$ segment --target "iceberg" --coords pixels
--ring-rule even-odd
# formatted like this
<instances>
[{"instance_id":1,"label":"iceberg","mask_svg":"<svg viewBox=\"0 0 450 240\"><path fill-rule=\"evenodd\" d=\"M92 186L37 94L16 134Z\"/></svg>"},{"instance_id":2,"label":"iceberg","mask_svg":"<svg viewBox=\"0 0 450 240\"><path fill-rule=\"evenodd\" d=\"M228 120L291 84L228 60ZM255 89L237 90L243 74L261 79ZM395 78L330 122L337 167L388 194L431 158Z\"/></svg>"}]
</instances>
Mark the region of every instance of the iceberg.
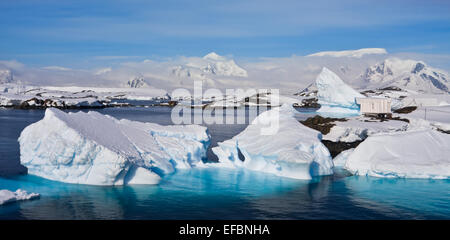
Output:
<instances>
[{"instance_id":1,"label":"iceberg","mask_svg":"<svg viewBox=\"0 0 450 240\"><path fill-rule=\"evenodd\" d=\"M335 73L328 69L324 67L321 72L316 79L316 85L318 89L318 103L323 106L317 112L332 112L348 114L359 114L359 107L356 103L355 98L364 98L364 96L343 82Z\"/></svg>"},{"instance_id":2,"label":"iceberg","mask_svg":"<svg viewBox=\"0 0 450 240\"><path fill-rule=\"evenodd\" d=\"M356 175L366 175L378 177L421 178L449 179L450 175L450 135L446 134L430 129L424 130L402 132L370 136L350 153L343 167Z\"/></svg>"},{"instance_id":3,"label":"iceberg","mask_svg":"<svg viewBox=\"0 0 450 240\"><path fill-rule=\"evenodd\" d=\"M26 127L22 132L19 138L21 163L28 168L28 173L52 180L70 183L101 185L145 184L157 184L163 175L174 172L178 168L188 168L203 164L202 159L206 157L206 150L209 144L209 136L205 127L195 125L177 126L162 126L157 124L138 122L127 120L118 120L110 116L93 111L87 112L66 113L58 109L48 108L43 119Z\"/></svg>"},{"instance_id":4,"label":"iceberg","mask_svg":"<svg viewBox=\"0 0 450 240\"><path fill-rule=\"evenodd\" d=\"M231 139L218 143L218 146L212 149L217 156L221 165L228 167L240 167L252 170L275 174L279 176L300 179L310 179L315 176L332 174L333 163L328 150L321 142L321 133L303 125L295 118L295 114L296 110L289 104L285 104L280 107L274 108L261 114L256 118L252 122L246 129ZM262 130L269 125L271 120L278 120L278 130L275 134L267 135L263 134Z\"/></svg>"},{"instance_id":5,"label":"iceberg","mask_svg":"<svg viewBox=\"0 0 450 240\"><path fill-rule=\"evenodd\" d=\"M25 200L29 200L38 198L41 196L37 193L29 193L21 189L19 189L14 192L7 190L0 190L0 205L17 201Z\"/></svg>"}]
</instances>

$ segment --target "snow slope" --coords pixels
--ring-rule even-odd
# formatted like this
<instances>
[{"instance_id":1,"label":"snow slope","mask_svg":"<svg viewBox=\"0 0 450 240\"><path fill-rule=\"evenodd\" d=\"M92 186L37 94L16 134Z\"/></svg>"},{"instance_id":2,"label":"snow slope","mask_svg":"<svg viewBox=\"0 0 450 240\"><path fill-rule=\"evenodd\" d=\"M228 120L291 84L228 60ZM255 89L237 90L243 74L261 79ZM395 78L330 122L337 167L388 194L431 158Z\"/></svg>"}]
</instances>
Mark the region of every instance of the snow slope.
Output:
<instances>
[{"instance_id":1,"label":"snow slope","mask_svg":"<svg viewBox=\"0 0 450 240\"><path fill-rule=\"evenodd\" d=\"M318 103L323 106L317 112L335 112L358 113L359 111L359 107L356 103L355 98L363 98L364 96L346 84L334 73L328 69L324 67L321 73L317 76L316 80L316 84L318 91L317 95L318 97Z\"/></svg>"},{"instance_id":2,"label":"snow slope","mask_svg":"<svg viewBox=\"0 0 450 240\"><path fill-rule=\"evenodd\" d=\"M37 193L27 193L26 191L19 189L14 192L7 190L0 190L0 205L17 201L28 200L39 198L40 195Z\"/></svg>"},{"instance_id":3,"label":"snow slope","mask_svg":"<svg viewBox=\"0 0 450 240\"><path fill-rule=\"evenodd\" d=\"M363 140L369 136L376 134L382 133L386 133L400 131L405 131L408 127L408 123L403 121L391 120L387 120L382 122L378 120L374 120L366 117L360 116L355 117L347 118L347 121L339 121L333 122L334 126L331 128L329 133L323 136L323 140L329 140L335 142L351 142Z\"/></svg>"},{"instance_id":4,"label":"snow slope","mask_svg":"<svg viewBox=\"0 0 450 240\"><path fill-rule=\"evenodd\" d=\"M229 140L219 143L217 147L213 148L213 152L218 156L219 160L223 165L231 167L241 167L256 171L260 171L274 174L280 176L299 179L310 179L314 176L332 174L332 170L333 164L328 150L320 141L321 133L317 131L304 126L294 118L296 110L288 103L280 107L272 109L261 114L243 131L236 136ZM271 135L263 135L261 130L268 127L271 121L278 121L279 125L278 131Z\"/></svg>"},{"instance_id":5,"label":"snow slope","mask_svg":"<svg viewBox=\"0 0 450 240\"><path fill-rule=\"evenodd\" d=\"M49 179L63 182L99 185L146 184L156 184L164 174L171 173L177 168L188 168L201 164L210 140L205 127L192 125L186 126L161 126L157 124L119 120L93 111L89 112L66 113L56 109L50 108L45 111L45 116L42 120L30 125L23 130L19 138L20 145L21 163L28 168L28 173Z\"/></svg>"},{"instance_id":6,"label":"snow slope","mask_svg":"<svg viewBox=\"0 0 450 240\"><path fill-rule=\"evenodd\" d=\"M426 128L437 128L446 131L450 131L450 106L440 106L438 107L419 107L414 111L408 114L400 114L401 117L405 117L409 119L412 123L418 127L422 127L416 125L421 125Z\"/></svg>"},{"instance_id":7,"label":"snow slope","mask_svg":"<svg viewBox=\"0 0 450 240\"><path fill-rule=\"evenodd\" d=\"M348 158L353 152L355 148L353 148L345 150L340 153L333 159L334 167L338 167L340 168L344 167L346 162Z\"/></svg>"},{"instance_id":8,"label":"snow slope","mask_svg":"<svg viewBox=\"0 0 450 240\"><path fill-rule=\"evenodd\" d=\"M428 129L419 131L411 131L396 133L378 135L369 137L363 142L349 155L344 167L351 172L358 175L368 175L378 177L424 178L429 178L446 179L450 178L450 134L441 133L435 130Z\"/></svg>"},{"instance_id":9,"label":"snow slope","mask_svg":"<svg viewBox=\"0 0 450 240\"><path fill-rule=\"evenodd\" d=\"M421 61L409 60L405 60L397 58L388 58L382 62L367 68L362 78L368 87L373 88L383 88L391 86L395 86L404 89L428 93L440 93L444 92L446 93L450 92L450 76L444 71L430 67L425 63Z\"/></svg>"}]
</instances>

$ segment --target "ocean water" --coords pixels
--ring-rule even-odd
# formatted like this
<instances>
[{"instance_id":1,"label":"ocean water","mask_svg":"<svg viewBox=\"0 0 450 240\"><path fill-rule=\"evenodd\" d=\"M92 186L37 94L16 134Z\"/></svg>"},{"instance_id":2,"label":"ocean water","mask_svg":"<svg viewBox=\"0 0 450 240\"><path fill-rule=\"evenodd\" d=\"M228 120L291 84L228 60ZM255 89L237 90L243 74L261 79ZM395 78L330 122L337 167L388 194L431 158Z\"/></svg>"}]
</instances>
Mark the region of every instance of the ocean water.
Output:
<instances>
[{"instance_id":1,"label":"ocean water","mask_svg":"<svg viewBox=\"0 0 450 240\"><path fill-rule=\"evenodd\" d=\"M214 168L183 170L164 178L159 185L146 185L109 187L68 184L51 181L34 176L20 174L27 170L20 165L19 145L16 140L24 127L43 118L44 110L22 110L0 109L0 189L15 190L19 188L42 194L40 199L0 205L0 219L450 219L450 180L398 179L385 179L369 177L351 176L341 173L315 179L310 181L290 179L252 171ZM162 107L148 108L115 108L101 109L97 111L120 118L164 124L170 124L170 108ZM247 124L224 125L223 124L207 125L212 138L212 145L232 137L244 129ZM298 114L298 119L304 119L315 114L312 110ZM208 157L210 161L215 161L214 156L209 152Z\"/></svg>"}]
</instances>

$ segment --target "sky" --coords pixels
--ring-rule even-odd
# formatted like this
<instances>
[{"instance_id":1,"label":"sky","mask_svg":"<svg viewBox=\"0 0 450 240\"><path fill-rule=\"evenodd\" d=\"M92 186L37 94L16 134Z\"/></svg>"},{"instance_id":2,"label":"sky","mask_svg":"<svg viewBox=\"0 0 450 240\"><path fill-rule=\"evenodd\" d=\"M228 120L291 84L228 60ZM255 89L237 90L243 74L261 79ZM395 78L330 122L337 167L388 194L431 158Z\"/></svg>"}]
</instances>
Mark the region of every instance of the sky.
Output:
<instances>
[{"instance_id":1,"label":"sky","mask_svg":"<svg viewBox=\"0 0 450 240\"><path fill-rule=\"evenodd\" d=\"M90 1L80 0L0 0L0 60L15 61L31 66L59 66L71 68L91 68L131 61L141 61L145 59L164 60L184 56L202 56L212 51L238 59L244 60L267 57L282 58L295 55L302 56L320 51L330 51L374 47L387 49L389 53L411 53L444 56L450 56L450 1L418 1L414 0L402 1L358 1L354 0L334 1L316 0L312 1L222 0L176 0L153 1L149 0L130 0L124 1L106 0Z\"/></svg>"}]
</instances>

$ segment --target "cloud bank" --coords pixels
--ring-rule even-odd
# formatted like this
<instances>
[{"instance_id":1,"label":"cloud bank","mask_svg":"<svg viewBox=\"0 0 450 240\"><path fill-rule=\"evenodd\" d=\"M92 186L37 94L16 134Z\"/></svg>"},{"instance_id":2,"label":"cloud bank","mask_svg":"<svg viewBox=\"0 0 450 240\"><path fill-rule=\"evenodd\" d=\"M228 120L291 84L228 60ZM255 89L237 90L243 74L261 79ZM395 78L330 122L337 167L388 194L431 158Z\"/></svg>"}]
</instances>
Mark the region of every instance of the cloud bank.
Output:
<instances>
[{"instance_id":1,"label":"cloud bank","mask_svg":"<svg viewBox=\"0 0 450 240\"><path fill-rule=\"evenodd\" d=\"M0 69L8 69L12 71L14 79L24 84L47 86L92 86L125 87L127 82L134 77L142 76L149 85L157 88L161 88L170 91L176 88L193 88L193 80L200 80L204 82L204 87L213 87L223 90L227 88L275 88L280 89L282 93L291 94L297 92L314 81L323 66L329 68L341 77L344 81L356 87L360 85L360 77L368 67L392 56L422 60L431 64L428 60L433 59L437 62L448 62L449 56L442 56L407 53L397 54L389 54L383 49L378 49L374 53L360 50L315 54L307 56L294 56L283 58L262 58L235 60L234 63L246 70L247 77L239 75L233 76L216 75L205 72L203 68L208 62L202 57L194 57L180 56L168 59L160 60L125 61L116 65L90 69L76 69L56 66L36 67L29 67L17 61L0 61ZM232 56L228 55L217 58L222 62L232 61ZM179 69L185 71L180 74Z\"/></svg>"}]
</instances>

